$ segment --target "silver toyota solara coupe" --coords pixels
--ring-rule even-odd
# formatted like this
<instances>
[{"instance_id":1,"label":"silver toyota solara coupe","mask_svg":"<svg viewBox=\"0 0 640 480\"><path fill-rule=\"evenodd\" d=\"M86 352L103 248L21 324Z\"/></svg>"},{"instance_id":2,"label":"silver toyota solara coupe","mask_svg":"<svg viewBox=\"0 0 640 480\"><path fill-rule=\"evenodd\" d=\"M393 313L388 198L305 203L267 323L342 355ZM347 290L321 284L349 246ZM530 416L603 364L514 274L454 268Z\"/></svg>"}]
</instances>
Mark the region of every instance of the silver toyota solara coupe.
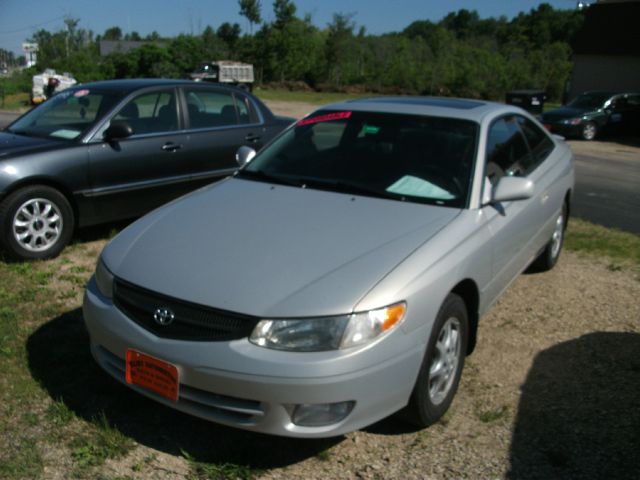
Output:
<instances>
[{"instance_id":1,"label":"silver toyota solara coupe","mask_svg":"<svg viewBox=\"0 0 640 480\"><path fill-rule=\"evenodd\" d=\"M466 356L474 349L479 318L524 269L546 270L554 266L560 254L574 186L573 155L564 141L547 133L533 117L518 108L476 100L398 97L350 101L327 106L298 121L257 154L248 147L241 147L236 158L242 167L234 176L201 189L152 212L125 229L104 248L86 292L83 311L95 360L110 374L136 391L174 408L222 424L265 433L295 437L329 437L362 428L402 409L409 420L424 428L445 414L456 392Z\"/></svg>"}]
</instances>

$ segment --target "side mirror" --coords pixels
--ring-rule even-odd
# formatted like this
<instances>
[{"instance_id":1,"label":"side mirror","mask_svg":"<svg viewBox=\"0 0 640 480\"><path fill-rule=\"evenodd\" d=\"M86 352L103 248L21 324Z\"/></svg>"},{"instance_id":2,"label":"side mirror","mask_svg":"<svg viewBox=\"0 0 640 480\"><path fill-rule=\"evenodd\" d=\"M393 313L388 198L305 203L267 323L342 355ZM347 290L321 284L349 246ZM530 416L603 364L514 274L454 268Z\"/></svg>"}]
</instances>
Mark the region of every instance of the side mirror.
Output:
<instances>
[{"instance_id":1,"label":"side mirror","mask_svg":"<svg viewBox=\"0 0 640 480\"><path fill-rule=\"evenodd\" d=\"M534 193L534 182L526 178L505 176L501 178L498 182L492 189L489 203L493 204L507 201L524 200L532 197Z\"/></svg>"},{"instance_id":2,"label":"side mirror","mask_svg":"<svg viewBox=\"0 0 640 480\"><path fill-rule=\"evenodd\" d=\"M133 131L130 125L123 121L116 121L111 124L103 133L103 137L105 141L111 141L126 138L132 135Z\"/></svg>"},{"instance_id":3,"label":"side mirror","mask_svg":"<svg viewBox=\"0 0 640 480\"><path fill-rule=\"evenodd\" d=\"M241 146L237 151L236 156L236 160L240 168L244 166L250 162L256 155L256 151L250 147L246 146Z\"/></svg>"}]
</instances>

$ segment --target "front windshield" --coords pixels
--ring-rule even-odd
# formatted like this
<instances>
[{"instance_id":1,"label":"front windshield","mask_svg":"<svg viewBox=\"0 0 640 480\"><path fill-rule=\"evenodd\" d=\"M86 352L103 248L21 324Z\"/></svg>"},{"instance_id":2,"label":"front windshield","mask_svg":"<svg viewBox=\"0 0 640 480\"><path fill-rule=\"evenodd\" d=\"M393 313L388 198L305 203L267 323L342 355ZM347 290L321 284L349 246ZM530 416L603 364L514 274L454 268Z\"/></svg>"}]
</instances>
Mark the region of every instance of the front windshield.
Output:
<instances>
[{"instance_id":1,"label":"front windshield","mask_svg":"<svg viewBox=\"0 0 640 480\"><path fill-rule=\"evenodd\" d=\"M568 104L568 106L579 109L592 110L596 110L603 107L605 102L609 99L611 95L607 94L597 94L584 94L580 95Z\"/></svg>"},{"instance_id":2,"label":"front windshield","mask_svg":"<svg viewBox=\"0 0 640 480\"><path fill-rule=\"evenodd\" d=\"M83 88L74 88L61 92L32 110L8 127L7 131L16 134L36 137L61 139L66 140L73 140L79 137L109 111L122 96L113 92L92 90Z\"/></svg>"},{"instance_id":3,"label":"front windshield","mask_svg":"<svg viewBox=\"0 0 640 480\"><path fill-rule=\"evenodd\" d=\"M241 177L288 184L299 186L423 203L428 203L463 208L467 203L479 126L473 122L459 119L380 113L343 111L339 112L319 111L300 121L264 150L237 175Z\"/></svg>"}]
</instances>

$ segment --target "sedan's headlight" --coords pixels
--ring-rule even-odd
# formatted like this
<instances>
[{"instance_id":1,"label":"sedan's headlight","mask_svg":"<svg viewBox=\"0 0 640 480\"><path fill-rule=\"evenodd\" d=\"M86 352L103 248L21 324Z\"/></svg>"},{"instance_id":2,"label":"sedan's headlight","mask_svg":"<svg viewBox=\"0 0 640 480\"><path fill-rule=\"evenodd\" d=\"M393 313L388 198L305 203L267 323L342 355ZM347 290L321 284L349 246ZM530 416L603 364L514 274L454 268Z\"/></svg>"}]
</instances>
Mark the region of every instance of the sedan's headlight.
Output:
<instances>
[{"instance_id":1,"label":"sedan's headlight","mask_svg":"<svg viewBox=\"0 0 640 480\"><path fill-rule=\"evenodd\" d=\"M106 297L110 299L113 297L113 288L114 276L107 268L101 258L100 258L97 263L95 274L96 284L101 294Z\"/></svg>"},{"instance_id":2,"label":"sedan's headlight","mask_svg":"<svg viewBox=\"0 0 640 480\"><path fill-rule=\"evenodd\" d=\"M260 321L254 329L249 339L253 343L262 347L281 350L306 352L342 349L366 344L400 324L406 311L406 304L402 302L384 308L342 316L301 319L265 319Z\"/></svg>"}]
</instances>

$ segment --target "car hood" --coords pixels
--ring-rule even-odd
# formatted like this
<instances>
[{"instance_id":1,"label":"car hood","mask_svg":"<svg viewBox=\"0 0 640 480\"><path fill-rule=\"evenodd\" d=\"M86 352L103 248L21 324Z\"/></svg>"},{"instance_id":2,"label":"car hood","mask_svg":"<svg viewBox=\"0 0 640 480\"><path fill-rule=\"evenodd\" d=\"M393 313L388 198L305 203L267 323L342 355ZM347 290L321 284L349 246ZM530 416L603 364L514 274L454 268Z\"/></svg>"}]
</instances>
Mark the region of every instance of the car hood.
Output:
<instances>
[{"instance_id":1,"label":"car hood","mask_svg":"<svg viewBox=\"0 0 640 480\"><path fill-rule=\"evenodd\" d=\"M325 316L350 312L364 295L391 270L461 212L456 209L308 189L231 178L200 190L151 213L122 231L105 249L102 256L106 266L119 278L160 293L192 302L230 311L265 317Z\"/></svg>"},{"instance_id":2,"label":"car hood","mask_svg":"<svg viewBox=\"0 0 640 480\"><path fill-rule=\"evenodd\" d=\"M542 117L543 121L556 121L566 119L582 117L585 114L593 112L593 110L586 109L582 109L570 107L562 107L550 111L543 114Z\"/></svg>"},{"instance_id":3,"label":"car hood","mask_svg":"<svg viewBox=\"0 0 640 480\"><path fill-rule=\"evenodd\" d=\"M63 140L49 139L15 134L8 132L0 132L0 160L12 156L19 154L35 153L46 150L68 146L68 142Z\"/></svg>"}]
</instances>

